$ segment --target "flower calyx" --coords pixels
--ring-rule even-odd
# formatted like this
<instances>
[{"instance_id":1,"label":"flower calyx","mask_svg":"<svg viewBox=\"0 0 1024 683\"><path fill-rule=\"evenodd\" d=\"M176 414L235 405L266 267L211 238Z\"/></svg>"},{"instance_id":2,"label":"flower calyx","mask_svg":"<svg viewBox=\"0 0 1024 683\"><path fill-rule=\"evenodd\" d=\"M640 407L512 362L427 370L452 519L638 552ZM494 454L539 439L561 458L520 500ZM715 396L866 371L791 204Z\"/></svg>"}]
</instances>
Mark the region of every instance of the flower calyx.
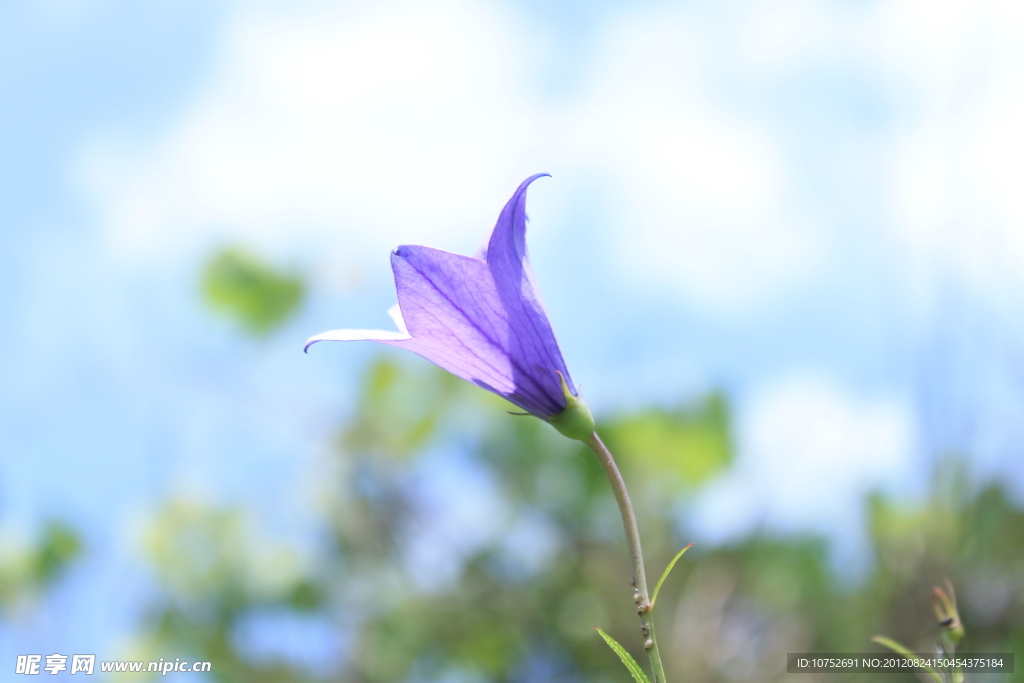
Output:
<instances>
[{"instance_id":1,"label":"flower calyx","mask_svg":"<svg viewBox=\"0 0 1024 683\"><path fill-rule=\"evenodd\" d=\"M548 422L563 435L574 440L584 441L593 435L595 428L594 421L589 408L584 400L580 397L572 394L561 372L557 370L566 404L565 409L549 418Z\"/></svg>"}]
</instances>

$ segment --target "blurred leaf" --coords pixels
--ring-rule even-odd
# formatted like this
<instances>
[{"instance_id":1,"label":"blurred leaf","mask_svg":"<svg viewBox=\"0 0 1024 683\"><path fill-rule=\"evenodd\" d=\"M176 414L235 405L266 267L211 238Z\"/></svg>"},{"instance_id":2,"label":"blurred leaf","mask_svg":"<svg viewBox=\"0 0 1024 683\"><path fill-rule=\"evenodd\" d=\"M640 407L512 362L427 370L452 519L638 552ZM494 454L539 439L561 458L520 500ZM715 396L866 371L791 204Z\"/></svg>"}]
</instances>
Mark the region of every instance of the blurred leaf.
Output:
<instances>
[{"instance_id":1,"label":"blurred leaf","mask_svg":"<svg viewBox=\"0 0 1024 683\"><path fill-rule=\"evenodd\" d=\"M302 603L316 602L316 590L310 586L304 586L298 561L291 550L253 535L247 514L241 509L217 509L195 501L173 498L166 503L144 529L145 548L161 579L183 598L182 605L194 600L207 603L208 608L230 610L248 601Z\"/></svg>"},{"instance_id":2,"label":"blurred leaf","mask_svg":"<svg viewBox=\"0 0 1024 683\"><path fill-rule=\"evenodd\" d=\"M634 679L635 683L650 683L649 679L635 660L620 644L598 627L595 628L608 645L619 657Z\"/></svg>"},{"instance_id":3,"label":"blurred leaf","mask_svg":"<svg viewBox=\"0 0 1024 683\"><path fill-rule=\"evenodd\" d=\"M46 523L41 541L35 555L35 573L39 581L45 583L51 581L73 561L81 552L81 540L73 528L64 523L50 520Z\"/></svg>"},{"instance_id":4,"label":"blurred leaf","mask_svg":"<svg viewBox=\"0 0 1024 683\"><path fill-rule=\"evenodd\" d=\"M310 579L302 579L295 584L288 597L289 604L297 610L302 611L311 611L322 607L325 603L327 595L324 587L318 583Z\"/></svg>"},{"instance_id":5,"label":"blurred leaf","mask_svg":"<svg viewBox=\"0 0 1024 683\"><path fill-rule=\"evenodd\" d=\"M62 521L50 520L45 522L40 538L27 545L9 546L5 543L0 543L0 609L14 609L37 597L54 583L69 566L82 554L82 543L77 531Z\"/></svg>"},{"instance_id":6,"label":"blurred leaf","mask_svg":"<svg viewBox=\"0 0 1024 683\"><path fill-rule=\"evenodd\" d=\"M653 409L607 422L607 426L602 431L620 462L632 471L643 472L656 476L668 475L679 488L689 490L701 485L726 468L732 459L728 412L723 396L713 394L695 405L674 410Z\"/></svg>"},{"instance_id":7,"label":"blurred leaf","mask_svg":"<svg viewBox=\"0 0 1024 683\"><path fill-rule=\"evenodd\" d=\"M217 252L205 266L202 276L202 288L207 304L216 311L230 318L246 332L260 336L266 335L283 324L297 309L303 299L304 287L302 279L296 275L279 273L254 253L238 247L230 247Z\"/></svg>"},{"instance_id":8,"label":"blurred leaf","mask_svg":"<svg viewBox=\"0 0 1024 683\"><path fill-rule=\"evenodd\" d=\"M373 362L365 376L363 394L354 417L342 432L341 444L346 451L362 454L374 454L381 457L403 460L423 448L436 431L439 416L445 412L462 388L458 380L447 373L440 373L429 367L425 373L417 373L387 357L383 357Z\"/></svg>"}]
</instances>

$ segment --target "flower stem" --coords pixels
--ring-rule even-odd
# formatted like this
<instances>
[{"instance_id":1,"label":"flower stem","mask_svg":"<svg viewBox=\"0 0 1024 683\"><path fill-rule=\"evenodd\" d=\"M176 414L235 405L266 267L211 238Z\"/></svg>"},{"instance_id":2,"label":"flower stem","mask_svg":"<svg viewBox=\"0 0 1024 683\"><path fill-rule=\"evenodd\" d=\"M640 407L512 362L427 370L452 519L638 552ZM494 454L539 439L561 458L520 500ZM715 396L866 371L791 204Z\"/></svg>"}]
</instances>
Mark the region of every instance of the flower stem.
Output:
<instances>
[{"instance_id":1,"label":"flower stem","mask_svg":"<svg viewBox=\"0 0 1024 683\"><path fill-rule=\"evenodd\" d=\"M611 484L622 518L631 559L633 584L635 592L634 597L641 624L641 630L644 640L644 647L648 655L653 675L653 683L666 683L653 625L649 617L650 602L643 561L639 532L634 511L624 481L611 453L601 440L595 431L592 435L583 441L595 454Z\"/></svg>"}]
</instances>

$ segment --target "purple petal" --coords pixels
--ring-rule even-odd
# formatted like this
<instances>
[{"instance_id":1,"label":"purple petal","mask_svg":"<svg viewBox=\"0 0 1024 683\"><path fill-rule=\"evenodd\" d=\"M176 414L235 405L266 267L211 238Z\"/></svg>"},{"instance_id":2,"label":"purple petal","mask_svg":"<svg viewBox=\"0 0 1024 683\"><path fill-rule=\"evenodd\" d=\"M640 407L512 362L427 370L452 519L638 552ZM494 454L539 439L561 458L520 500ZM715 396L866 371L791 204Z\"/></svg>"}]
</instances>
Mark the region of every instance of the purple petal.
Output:
<instances>
[{"instance_id":1,"label":"purple petal","mask_svg":"<svg viewBox=\"0 0 1024 683\"><path fill-rule=\"evenodd\" d=\"M512 325L488 264L478 259L421 246L402 246L393 253L392 260L399 302L411 339L393 343L416 353L454 374L484 387L532 413L542 416L554 415L565 407L560 389L553 392L539 377L548 374L554 377L557 389L557 376L552 367L538 368L526 364L513 351L518 345L519 331Z\"/></svg>"},{"instance_id":2,"label":"purple petal","mask_svg":"<svg viewBox=\"0 0 1024 683\"><path fill-rule=\"evenodd\" d=\"M560 397L559 405L564 409L564 400L556 370L562 373L572 394L578 395L567 369L529 265L525 241L526 221L525 205L527 188L535 180L549 174L537 174L525 180L517 189L502 211L488 243L486 258L510 326L516 333L510 341L509 352L518 361L518 365L533 373L542 385L546 394Z\"/></svg>"}]
</instances>

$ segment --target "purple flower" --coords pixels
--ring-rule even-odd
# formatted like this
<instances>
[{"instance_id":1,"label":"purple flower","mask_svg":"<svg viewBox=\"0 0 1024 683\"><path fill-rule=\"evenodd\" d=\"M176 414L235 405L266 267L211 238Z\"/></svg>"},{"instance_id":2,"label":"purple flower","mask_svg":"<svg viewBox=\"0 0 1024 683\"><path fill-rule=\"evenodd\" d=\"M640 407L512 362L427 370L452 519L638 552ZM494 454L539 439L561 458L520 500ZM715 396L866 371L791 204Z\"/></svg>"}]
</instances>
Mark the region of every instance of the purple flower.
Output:
<instances>
[{"instance_id":1,"label":"purple flower","mask_svg":"<svg viewBox=\"0 0 1024 683\"><path fill-rule=\"evenodd\" d=\"M567 369L532 274L525 245L526 216L525 205L527 187L544 173L525 179L502 210L483 254L479 258L455 254L423 246L409 245L396 248L391 259L399 304L389 311L399 331L335 330L314 336L307 341L306 348L319 341L345 341L368 340L408 349L455 375L487 389L532 414L558 424L567 407L582 404Z\"/></svg>"}]
</instances>

